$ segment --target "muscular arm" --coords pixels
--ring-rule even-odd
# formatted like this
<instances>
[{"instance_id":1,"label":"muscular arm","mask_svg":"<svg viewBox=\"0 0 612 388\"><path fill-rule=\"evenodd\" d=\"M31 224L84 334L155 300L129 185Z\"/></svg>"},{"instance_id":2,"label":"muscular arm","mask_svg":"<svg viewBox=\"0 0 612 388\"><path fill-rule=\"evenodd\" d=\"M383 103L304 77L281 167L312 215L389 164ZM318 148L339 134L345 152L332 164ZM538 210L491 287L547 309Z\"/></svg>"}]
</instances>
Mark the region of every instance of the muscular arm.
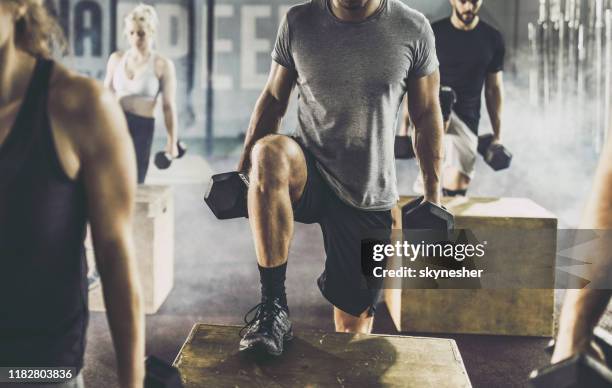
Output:
<instances>
[{"instance_id":1,"label":"muscular arm","mask_svg":"<svg viewBox=\"0 0 612 388\"><path fill-rule=\"evenodd\" d=\"M503 107L503 71L493 73L489 73L485 81L485 95L486 105L493 131L495 140L500 142L501 138L501 119Z\"/></svg>"},{"instance_id":2,"label":"muscular arm","mask_svg":"<svg viewBox=\"0 0 612 388\"><path fill-rule=\"evenodd\" d=\"M88 213L94 244L96 264L101 277L108 320L115 348L120 387L142 387L144 375L144 318L132 238L132 218L136 185L135 157L124 116L113 95L93 81L75 76L61 82L62 95L58 100L62 107L53 109L61 113L55 115L55 124L64 128L71 140L79 165L78 172L84 181L88 206Z\"/></svg>"},{"instance_id":3,"label":"muscular arm","mask_svg":"<svg viewBox=\"0 0 612 388\"><path fill-rule=\"evenodd\" d=\"M443 125L439 99L439 72L437 71L430 75L416 79L410 79L408 87L408 101L409 113L415 127L415 133L413 141L415 152L423 177L425 189L425 199L440 204L440 183L442 156Z\"/></svg>"},{"instance_id":4,"label":"muscular arm","mask_svg":"<svg viewBox=\"0 0 612 388\"><path fill-rule=\"evenodd\" d=\"M555 363L567 358L578 352L588 351L592 339L593 331L605 310L612 296L612 289L581 289L579 290L567 290L559 322L559 332L553 356L551 362ZM581 228L607 230L605 237L599 239L600 247L596 247L602 252L612 252L611 236L612 228L612 137L609 137L596 172L594 184L581 223ZM612 270L612 262L598 262L593 270L594 275L599 274L609 274Z\"/></svg>"},{"instance_id":5,"label":"muscular arm","mask_svg":"<svg viewBox=\"0 0 612 388\"><path fill-rule=\"evenodd\" d=\"M178 120L176 100L176 92L177 86L175 66L171 60L164 60L164 63L162 77L162 104L164 116L168 137L166 148L167 153L168 152L174 157L178 156L178 151L176 148L176 144L178 140Z\"/></svg>"},{"instance_id":6,"label":"muscular arm","mask_svg":"<svg viewBox=\"0 0 612 388\"><path fill-rule=\"evenodd\" d=\"M295 85L296 79L296 73L292 70L286 68L273 61L268 79L263 91L257 101L253 112L251 116L245 140L244 149L238 167L239 171L247 170L250 166L249 154L256 141L269 134L278 132L282 118L285 114L288 106L291 93Z\"/></svg>"}]
</instances>

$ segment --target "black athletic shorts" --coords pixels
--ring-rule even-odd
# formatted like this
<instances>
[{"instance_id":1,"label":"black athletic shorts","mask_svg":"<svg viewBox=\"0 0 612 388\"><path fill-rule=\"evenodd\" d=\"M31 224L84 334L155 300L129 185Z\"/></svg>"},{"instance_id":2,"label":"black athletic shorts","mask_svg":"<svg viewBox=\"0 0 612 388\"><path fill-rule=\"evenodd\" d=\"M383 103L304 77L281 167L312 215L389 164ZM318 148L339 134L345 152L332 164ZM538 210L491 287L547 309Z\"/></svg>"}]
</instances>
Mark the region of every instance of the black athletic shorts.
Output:
<instances>
[{"instance_id":1,"label":"black athletic shorts","mask_svg":"<svg viewBox=\"0 0 612 388\"><path fill-rule=\"evenodd\" d=\"M374 230L378 232L388 230L391 234L392 224L391 211L366 211L351 206L343 202L329 187L320 174L313 156L298 140L294 139L301 147L306 159L307 169L307 181L301 198L293 205L294 217L297 222L308 224L316 223L320 224L323 235L325 251L327 256L324 270L317 282L321 292L328 301L341 310L353 316L360 316L366 309L371 317L373 313L381 292L380 287L371 287L363 274L361 259L361 240Z\"/></svg>"}]
</instances>

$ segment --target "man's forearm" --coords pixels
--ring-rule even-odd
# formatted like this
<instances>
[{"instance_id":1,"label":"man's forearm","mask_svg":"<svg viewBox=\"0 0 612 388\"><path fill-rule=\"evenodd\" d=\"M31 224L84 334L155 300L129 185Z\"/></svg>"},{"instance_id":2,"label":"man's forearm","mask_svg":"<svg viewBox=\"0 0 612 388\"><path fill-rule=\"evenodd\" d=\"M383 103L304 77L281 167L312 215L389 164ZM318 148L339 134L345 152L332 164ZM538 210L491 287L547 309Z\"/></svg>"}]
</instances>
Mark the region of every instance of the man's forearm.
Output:
<instances>
[{"instance_id":1,"label":"man's forearm","mask_svg":"<svg viewBox=\"0 0 612 388\"><path fill-rule=\"evenodd\" d=\"M443 135L443 126L441 113L438 108L432 108L417 118L413 118L415 129L414 143L415 147L415 153L419 163L423 177L425 193L425 198L433 202L439 203L440 197L440 182L443 151L442 147Z\"/></svg>"},{"instance_id":2,"label":"man's forearm","mask_svg":"<svg viewBox=\"0 0 612 388\"><path fill-rule=\"evenodd\" d=\"M494 135L496 139L501 139L501 119L503 107L503 97L502 88L495 86L497 87L492 87L485 92L486 105Z\"/></svg>"},{"instance_id":3,"label":"man's forearm","mask_svg":"<svg viewBox=\"0 0 612 388\"><path fill-rule=\"evenodd\" d=\"M581 290L568 290L566 295L562 313L560 317L560 326L571 339L573 341L590 340L593 330L599 321L608 304L612 291L606 290L579 289ZM581 319L574 319L579 316ZM581 344L573 343L577 346Z\"/></svg>"},{"instance_id":4,"label":"man's forearm","mask_svg":"<svg viewBox=\"0 0 612 388\"><path fill-rule=\"evenodd\" d=\"M279 131L281 121L286 111L286 106L269 93L264 92L258 99L250 120L248 129L246 134L243 153L239 165L240 169L244 170L250 167L249 157L251 150L257 141L265 136Z\"/></svg>"},{"instance_id":5,"label":"man's forearm","mask_svg":"<svg viewBox=\"0 0 612 388\"><path fill-rule=\"evenodd\" d=\"M101 278L108 320L115 348L120 388L142 387L144 376L144 319L141 293L134 260L129 260L128 257L133 256L131 242L103 244L106 246L96 249L98 268Z\"/></svg>"}]
</instances>

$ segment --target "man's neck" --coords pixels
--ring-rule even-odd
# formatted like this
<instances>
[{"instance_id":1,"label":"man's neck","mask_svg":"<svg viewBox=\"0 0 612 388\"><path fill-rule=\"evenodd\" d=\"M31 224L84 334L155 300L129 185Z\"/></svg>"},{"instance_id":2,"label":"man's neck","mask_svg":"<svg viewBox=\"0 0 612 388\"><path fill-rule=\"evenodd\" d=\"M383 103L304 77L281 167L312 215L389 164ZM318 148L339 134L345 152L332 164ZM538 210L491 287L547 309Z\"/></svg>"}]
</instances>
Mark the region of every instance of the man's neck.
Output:
<instances>
[{"instance_id":1,"label":"man's neck","mask_svg":"<svg viewBox=\"0 0 612 388\"><path fill-rule=\"evenodd\" d=\"M475 16L471 23L467 24L465 24L457 15L454 11L450 19L453 26L455 28L459 30L465 31L469 31L475 29L479 22L479 16Z\"/></svg>"},{"instance_id":2,"label":"man's neck","mask_svg":"<svg viewBox=\"0 0 612 388\"><path fill-rule=\"evenodd\" d=\"M22 96L27 85L36 60L24 52L17 49L14 44L8 43L0 50L0 107L9 104Z\"/></svg>"},{"instance_id":3,"label":"man's neck","mask_svg":"<svg viewBox=\"0 0 612 388\"><path fill-rule=\"evenodd\" d=\"M343 21L352 22L358 22L362 21L366 19L375 13L379 8L383 0L369 0L364 7L353 9L349 9L342 7L339 0L329 0L330 4L331 10L335 17Z\"/></svg>"}]
</instances>

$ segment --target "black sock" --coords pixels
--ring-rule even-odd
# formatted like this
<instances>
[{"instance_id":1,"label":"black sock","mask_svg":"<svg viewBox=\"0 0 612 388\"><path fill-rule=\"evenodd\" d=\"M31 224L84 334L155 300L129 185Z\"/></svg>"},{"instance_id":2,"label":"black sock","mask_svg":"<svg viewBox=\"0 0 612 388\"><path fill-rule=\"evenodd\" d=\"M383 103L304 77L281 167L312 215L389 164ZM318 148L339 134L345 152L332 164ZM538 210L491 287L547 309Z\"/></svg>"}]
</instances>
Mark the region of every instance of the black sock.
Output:
<instances>
[{"instance_id":1,"label":"black sock","mask_svg":"<svg viewBox=\"0 0 612 388\"><path fill-rule=\"evenodd\" d=\"M260 276L262 299L280 298L278 299L282 307L288 311L285 289L285 278L287 266L287 262L279 266L269 268L263 267L258 265Z\"/></svg>"},{"instance_id":2,"label":"black sock","mask_svg":"<svg viewBox=\"0 0 612 388\"><path fill-rule=\"evenodd\" d=\"M467 190L468 189L462 190L456 190L442 189L443 193L443 196L451 197L462 196L466 196Z\"/></svg>"}]
</instances>

